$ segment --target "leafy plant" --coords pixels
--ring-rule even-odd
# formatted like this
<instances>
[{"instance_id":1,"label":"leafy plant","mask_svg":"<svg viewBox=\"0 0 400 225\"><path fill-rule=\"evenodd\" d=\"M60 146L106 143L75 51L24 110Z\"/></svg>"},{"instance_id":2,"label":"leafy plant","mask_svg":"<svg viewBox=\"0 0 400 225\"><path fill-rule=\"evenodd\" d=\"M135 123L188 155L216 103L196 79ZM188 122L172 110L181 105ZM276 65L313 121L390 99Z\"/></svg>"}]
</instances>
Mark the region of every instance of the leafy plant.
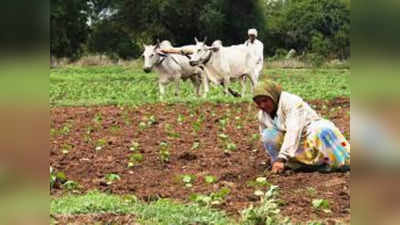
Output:
<instances>
[{"instance_id":1,"label":"leafy plant","mask_svg":"<svg viewBox=\"0 0 400 225\"><path fill-rule=\"evenodd\" d=\"M99 111L98 113L96 113L93 119L93 121L97 124L101 124L102 120L103 121L102 115Z\"/></svg>"},{"instance_id":2,"label":"leafy plant","mask_svg":"<svg viewBox=\"0 0 400 225\"><path fill-rule=\"evenodd\" d=\"M181 137L180 136L180 134L175 131L172 126L173 125L167 124L165 126L165 130L167 134L168 137L177 138Z\"/></svg>"},{"instance_id":3,"label":"leafy plant","mask_svg":"<svg viewBox=\"0 0 400 225\"><path fill-rule=\"evenodd\" d=\"M102 150L106 145L107 144L107 140L103 138L99 139L96 141L96 146L95 150L98 151Z\"/></svg>"},{"instance_id":4,"label":"leafy plant","mask_svg":"<svg viewBox=\"0 0 400 225\"><path fill-rule=\"evenodd\" d=\"M194 182L195 182L196 178L196 176L191 174L184 174L186 175L182 175L179 177L181 182L183 183L185 187L192 187Z\"/></svg>"},{"instance_id":5,"label":"leafy plant","mask_svg":"<svg viewBox=\"0 0 400 225\"><path fill-rule=\"evenodd\" d=\"M217 178L216 177L211 175L208 175L204 177L205 182L209 184L215 183L217 180Z\"/></svg>"},{"instance_id":6,"label":"leafy plant","mask_svg":"<svg viewBox=\"0 0 400 225\"><path fill-rule=\"evenodd\" d=\"M119 175L117 174L110 173L112 174L107 174L105 177L106 183L107 185L111 185L113 182L121 179Z\"/></svg>"},{"instance_id":7,"label":"leafy plant","mask_svg":"<svg viewBox=\"0 0 400 225\"><path fill-rule=\"evenodd\" d=\"M216 192L210 193L209 195L197 194L193 194L190 196L190 200L197 204L201 206L206 206L208 207L214 205L218 205L222 204L225 200L226 196L230 193L230 189L225 187L222 188Z\"/></svg>"},{"instance_id":8,"label":"leafy plant","mask_svg":"<svg viewBox=\"0 0 400 225\"><path fill-rule=\"evenodd\" d=\"M330 208L329 201L325 199L314 199L312 202L312 204L313 208L317 210L321 210L326 213L330 213L331 212Z\"/></svg>"},{"instance_id":9,"label":"leafy plant","mask_svg":"<svg viewBox=\"0 0 400 225\"><path fill-rule=\"evenodd\" d=\"M73 147L72 145L68 144L63 144L62 147L61 152L64 154L68 154L69 152Z\"/></svg>"},{"instance_id":10,"label":"leafy plant","mask_svg":"<svg viewBox=\"0 0 400 225\"><path fill-rule=\"evenodd\" d=\"M132 167L142 162L144 157L143 156L141 153L134 153L132 154L131 154L129 158L128 167Z\"/></svg>"},{"instance_id":11,"label":"leafy plant","mask_svg":"<svg viewBox=\"0 0 400 225\"><path fill-rule=\"evenodd\" d=\"M50 167L50 188L54 188L57 185L61 185L67 181L66 175L64 173L60 171L56 172L53 168L54 167Z\"/></svg>"},{"instance_id":12,"label":"leafy plant","mask_svg":"<svg viewBox=\"0 0 400 225\"><path fill-rule=\"evenodd\" d=\"M177 120L178 123L181 124L183 123L185 119L183 115L181 114L179 114Z\"/></svg>"},{"instance_id":13,"label":"leafy plant","mask_svg":"<svg viewBox=\"0 0 400 225\"><path fill-rule=\"evenodd\" d=\"M200 142L196 141L193 143L193 144L191 149L194 150L198 149L200 145Z\"/></svg>"},{"instance_id":14,"label":"leafy plant","mask_svg":"<svg viewBox=\"0 0 400 225\"><path fill-rule=\"evenodd\" d=\"M68 190L72 191L78 189L79 187L78 183L74 181L70 180L66 181L63 185L63 187L67 189Z\"/></svg>"},{"instance_id":15,"label":"leafy plant","mask_svg":"<svg viewBox=\"0 0 400 225\"><path fill-rule=\"evenodd\" d=\"M132 141L131 140L131 145L129 149L131 151L136 151L140 148L140 144L138 142Z\"/></svg>"},{"instance_id":16,"label":"leafy plant","mask_svg":"<svg viewBox=\"0 0 400 225\"><path fill-rule=\"evenodd\" d=\"M170 157L170 154L168 150L168 143L164 142L161 142L160 145L160 150L159 155L160 153L160 159L162 163L168 162Z\"/></svg>"},{"instance_id":17,"label":"leafy plant","mask_svg":"<svg viewBox=\"0 0 400 225\"><path fill-rule=\"evenodd\" d=\"M291 225L289 218L283 218L280 214L279 203L277 199L278 195L278 186L272 185L271 186L267 193L263 193L260 197L261 197L260 205L256 207L253 205L246 209L241 212L242 218L242 224L245 225Z\"/></svg>"}]
</instances>

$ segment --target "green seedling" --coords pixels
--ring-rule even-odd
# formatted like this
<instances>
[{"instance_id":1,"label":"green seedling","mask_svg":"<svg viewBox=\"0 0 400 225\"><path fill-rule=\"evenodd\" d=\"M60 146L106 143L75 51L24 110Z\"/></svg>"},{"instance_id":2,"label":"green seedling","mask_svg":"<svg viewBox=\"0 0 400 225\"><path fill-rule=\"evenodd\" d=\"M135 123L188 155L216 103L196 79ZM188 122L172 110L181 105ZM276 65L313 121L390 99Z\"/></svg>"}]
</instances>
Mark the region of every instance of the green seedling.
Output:
<instances>
[{"instance_id":1,"label":"green seedling","mask_svg":"<svg viewBox=\"0 0 400 225\"><path fill-rule=\"evenodd\" d=\"M198 149L200 145L200 142L196 141L193 143L193 144L191 149L194 150Z\"/></svg>"},{"instance_id":2,"label":"green seedling","mask_svg":"<svg viewBox=\"0 0 400 225\"><path fill-rule=\"evenodd\" d=\"M230 193L230 189L225 187L224 187L219 190L219 191L211 193L212 194L207 195L197 194L193 194L190 196L190 200L201 206L207 206L207 207L211 205L218 205L222 204L225 200L226 196Z\"/></svg>"},{"instance_id":3,"label":"green seedling","mask_svg":"<svg viewBox=\"0 0 400 225\"><path fill-rule=\"evenodd\" d=\"M98 151L102 150L106 145L107 144L107 140L106 140L102 138L103 139L98 139L96 142L96 146L95 150Z\"/></svg>"},{"instance_id":4,"label":"green seedling","mask_svg":"<svg viewBox=\"0 0 400 225\"><path fill-rule=\"evenodd\" d=\"M160 153L160 159L162 163L168 162L170 157L170 154L168 150L168 143L164 142L161 142L160 145L160 150L159 155Z\"/></svg>"},{"instance_id":5,"label":"green seedling","mask_svg":"<svg viewBox=\"0 0 400 225\"><path fill-rule=\"evenodd\" d=\"M325 199L315 199L312 201L312 205L314 209L319 210L320 210L326 213L330 213L331 212L330 208L329 201Z\"/></svg>"},{"instance_id":6,"label":"green seedling","mask_svg":"<svg viewBox=\"0 0 400 225\"><path fill-rule=\"evenodd\" d=\"M61 150L62 153L64 154L68 154L71 149L72 151L73 146L68 144L63 144L63 146Z\"/></svg>"},{"instance_id":7,"label":"green seedling","mask_svg":"<svg viewBox=\"0 0 400 225\"><path fill-rule=\"evenodd\" d=\"M192 187L194 182L195 182L196 178L196 176L194 175L188 174L184 174L186 175L182 175L181 174L180 179L183 183L185 187Z\"/></svg>"},{"instance_id":8,"label":"green seedling","mask_svg":"<svg viewBox=\"0 0 400 225\"><path fill-rule=\"evenodd\" d=\"M237 147L235 143L230 142L226 144L226 151L227 149L230 153L230 151L234 151L237 150Z\"/></svg>"},{"instance_id":9,"label":"green seedling","mask_svg":"<svg viewBox=\"0 0 400 225\"><path fill-rule=\"evenodd\" d=\"M131 145L129 149L131 151L135 151L139 150L140 146L141 145L137 142L133 141L131 141Z\"/></svg>"},{"instance_id":10,"label":"green seedling","mask_svg":"<svg viewBox=\"0 0 400 225\"><path fill-rule=\"evenodd\" d=\"M168 137L175 138L179 138L180 136L180 134L176 132L175 131L172 126L173 125L167 124L165 126L165 132L166 132Z\"/></svg>"},{"instance_id":11,"label":"green seedling","mask_svg":"<svg viewBox=\"0 0 400 225\"><path fill-rule=\"evenodd\" d=\"M107 185L111 185L113 182L121 179L119 175L115 174L107 174L105 177L106 183Z\"/></svg>"},{"instance_id":12,"label":"green seedling","mask_svg":"<svg viewBox=\"0 0 400 225\"><path fill-rule=\"evenodd\" d=\"M99 124L101 124L103 120L102 115L100 112L98 113L96 113L93 119L94 123Z\"/></svg>"},{"instance_id":13,"label":"green seedling","mask_svg":"<svg viewBox=\"0 0 400 225\"><path fill-rule=\"evenodd\" d=\"M183 123L185 119L183 115L181 114L179 114L177 120L178 123L181 124Z\"/></svg>"},{"instance_id":14,"label":"green seedling","mask_svg":"<svg viewBox=\"0 0 400 225\"><path fill-rule=\"evenodd\" d=\"M69 181L66 181L63 185L64 188L70 191L78 189L79 187L78 183L74 181L71 180L67 180Z\"/></svg>"},{"instance_id":15,"label":"green seedling","mask_svg":"<svg viewBox=\"0 0 400 225\"><path fill-rule=\"evenodd\" d=\"M50 167L50 188L52 188L57 184L62 184L66 182L67 180L66 175L62 172L57 172L52 168L54 167Z\"/></svg>"},{"instance_id":16,"label":"green seedling","mask_svg":"<svg viewBox=\"0 0 400 225\"><path fill-rule=\"evenodd\" d=\"M142 131L147 128L147 124L145 122L141 121L138 126L141 131Z\"/></svg>"},{"instance_id":17,"label":"green seedling","mask_svg":"<svg viewBox=\"0 0 400 225\"><path fill-rule=\"evenodd\" d=\"M110 129L111 133L116 134L118 134L120 130L121 129L119 125L113 125Z\"/></svg>"},{"instance_id":18,"label":"green seedling","mask_svg":"<svg viewBox=\"0 0 400 225\"><path fill-rule=\"evenodd\" d=\"M216 177L211 175L208 175L204 177L205 182L209 184L212 184L216 182L217 180L217 178Z\"/></svg>"},{"instance_id":19,"label":"green seedling","mask_svg":"<svg viewBox=\"0 0 400 225\"><path fill-rule=\"evenodd\" d=\"M271 183L268 182L266 178L267 177L258 177L254 180L248 181L247 184L248 187L252 187L257 189L260 190L258 189L263 189L263 188L271 186Z\"/></svg>"},{"instance_id":20,"label":"green seedling","mask_svg":"<svg viewBox=\"0 0 400 225\"><path fill-rule=\"evenodd\" d=\"M150 116L150 117L147 122L147 124L150 125L148 126L153 125L157 123L157 120L155 116L154 115Z\"/></svg>"},{"instance_id":21,"label":"green seedling","mask_svg":"<svg viewBox=\"0 0 400 225\"><path fill-rule=\"evenodd\" d=\"M132 167L142 162L144 157L143 156L141 153L134 153L132 154L131 154L129 158L128 167Z\"/></svg>"}]
</instances>

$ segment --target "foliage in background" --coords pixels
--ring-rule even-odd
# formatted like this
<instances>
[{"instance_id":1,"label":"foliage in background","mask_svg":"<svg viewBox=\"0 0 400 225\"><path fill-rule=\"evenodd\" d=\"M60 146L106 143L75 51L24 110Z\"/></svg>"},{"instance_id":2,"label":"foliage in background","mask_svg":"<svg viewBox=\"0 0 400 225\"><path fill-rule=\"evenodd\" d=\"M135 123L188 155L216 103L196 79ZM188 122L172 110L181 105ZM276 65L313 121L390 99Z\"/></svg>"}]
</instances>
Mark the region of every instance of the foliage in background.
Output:
<instances>
[{"instance_id":1,"label":"foliage in background","mask_svg":"<svg viewBox=\"0 0 400 225\"><path fill-rule=\"evenodd\" d=\"M294 48L305 60L309 60L318 65L318 60L329 58L347 59L350 55L350 0L252 0L245 1L227 0L111 0L74 0L68 1L52 0L50 21L51 27L51 55L58 57L79 58L84 52L91 53L105 54L115 59L119 58L126 59L136 58L140 56L144 43L148 44L153 43L158 39L163 40L170 40L175 46L193 44L195 35L201 39L208 35L208 44L217 39L223 40L224 45L239 44L244 42L247 38L247 29L251 27L257 28L259 32L259 39L264 42L264 54L271 57ZM314 55L306 56L309 52Z\"/></svg>"}]
</instances>

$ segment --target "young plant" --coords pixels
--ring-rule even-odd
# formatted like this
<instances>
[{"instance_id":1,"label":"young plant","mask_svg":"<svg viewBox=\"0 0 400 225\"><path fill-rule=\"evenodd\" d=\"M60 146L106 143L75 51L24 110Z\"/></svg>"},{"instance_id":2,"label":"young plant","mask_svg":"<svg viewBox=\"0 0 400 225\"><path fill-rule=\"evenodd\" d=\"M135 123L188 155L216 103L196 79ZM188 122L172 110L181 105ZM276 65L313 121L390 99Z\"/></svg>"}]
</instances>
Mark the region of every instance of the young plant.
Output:
<instances>
[{"instance_id":1,"label":"young plant","mask_svg":"<svg viewBox=\"0 0 400 225\"><path fill-rule=\"evenodd\" d=\"M279 201L277 200L278 194L278 187L273 185L269 188L269 191L260 195L261 200L260 205L256 207L252 205L246 209L241 212L242 217L241 224L246 225L263 224L278 225L291 225L290 219L281 217L279 206Z\"/></svg>"},{"instance_id":2,"label":"young plant","mask_svg":"<svg viewBox=\"0 0 400 225\"><path fill-rule=\"evenodd\" d=\"M137 165L142 162L144 157L143 156L141 153L134 153L132 154L131 154L129 158L128 167L132 167L136 165Z\"/></svg>"},{"instance_id":3,"label":"young plant","mask_svg":"<svg viewBox=\"0 0 400 225\"><path fill-rule=\"evenodd\" d=\"M67 180L69 181L66 181L63 185L64 188L70 191L73 191L79 188L79 184L76 182L71 180Z\"/></svg>"},{"instance_id":4,"label":"young plant","mask_svg":"<svg viewBox=\"0 0 400 225\"><path fill-rule=\"evenodd\" d=\"M324 199L315 199L312 201L312 205L315 210L320 210L326 213L331 213L329 202L328 200Z\"/></svg>"},{"instance_id":5,"label":"young plant","mask_svg":"<svg viewBox=\"0 0 400 225\"><path fill-rule=\"evenodd\" d=\"M98 113L96 113L93 119L93 122L98 125L102 123L103 120L102 115L99 111Z\"/></svg>"},{"instance_id":6,"label":"young plant","mask_svg":"<svg viewBox=\"0 0 400 225\"><path fill-rule=\"evenodd\" d=\"M140 147L140 144L139 143L132 140L131 143L131 145L129 149L131 151L138 151Z\"/></svg>"},{"instance_id":7,"label":"young plant","mask_svg":"<svg viewBox=\"0 0 400 225\"><path fill-rule=\"evenodd\" d=\"M107 185L111 185L113 182L121 179L119 175L117 174L107 174L105 177L106 183Z\"/></svg>"},{"instance_id":8,"label":"young plant","mask_svg":"<svg viewBox=\"0 0 400 225\"><path fill-rule=\"evenodd\" d=\"M222 204L225 200L226 196L230 193L230 189L225 187L224 187L219 190L219 191L211 193L212 194L207 195L197 194L193 194L190 196L190 200L201 206L206 206L208 207L214 205L218 205Z\"/></svg>"},{"instance_id":9,"label":"young plant","mask_svg":"<svg viewBox=\"0 0 400 225\"><path fill-rule=\"evenodd\" d=\"M168 137L173 138L179 138L180 136L181 135L178 133L173 129L172 125L168 124L166 124L165 127L165 132L166 132Z\"/></svg>"},{"instance_id":10,"label":"young plant","mask_svg":"<svg viewBox=\"0 0 400 225\"><path fill-rule=\"evenodd\" d=\"M200 146L200 142L196 141L195 141L192 146L191 150L195 150L199 148Z\"/></svg>"},{"instance_id":11,"label":"young plant","mask_svg":"<svg viewBox=\"0 0 400 225\"><path fill-rule=\"evenodd\" d=\"M180 114L179 113L177 120L178 124L182 125L184 121L185 120L184 115Z\"/></svg>"},{"instance_id":12,"label":"young plant","mask_svg":"<svg viewBox=\"0 0 400 225\"><path fill-rule=\"evenodd\" d=\"M265 194L263 190L264 189L267 187L271 186L271 184L267 181L266 177L257 177L254 181L252 180L247 182L247 186L250 187L252 187L256 189L254 193L257 196L261 196Z\"/></svg>"},{"instance_id":13,"label":"young plant","mask_svg":"<svg viewBox=\"0 0 400 225\"><path fill-rule=\"evenodd\" d=\"M195 182L196 178L196 176L191 174L184 174L186 175L182 175L179 177L181 182L183 183L185 187L192 187L194 182Z\"/></svg>"},{"instance_id":14,"label":"young plant","mask_svg":"<svg viewBox=\"0 0 400 225\"><path fill-rule=\"evenodd\" d=\"M98 139L96 142L96 146L95 150L98 151L102 150L106 145L107 144L107 140L103 138L102 139Z\"/></svg>"},{"instance_id":15,"label":"young plant","mask_svg":"<svg viewBox=\"0 0 400 225\"><path fill-rule=\"evenodd\" d=\"M67 181L66 175L62 172L58 171L57 173L53 168L54 167L50 167L50 188L54 188L57 185L61 185Z\"/></svg>"},{"instance_id":16,"label":"young plant","mask_svg":"<svg viewBox=\"0 0 400 225\"><path fill-rule=\"evenodd\" d=\"M205 182L209 184L212 184L216 182L217 180L217 178L216 177L211 175L208 175L204 177Z\"/></svg>"},{"instance_id":17,"label":"young plant","mask_svg":"<svg viewBox=\"0 0 400 225\"><path fill-rule=\"evenodd\" d=\"M168 162L170 157L170 154L168 150L168 143L164 142L161 142L160 145L160 150L159 155L160 153L160 159L162 163Z\"/></svg>"},{"instance_id":18,"label":"young plant","mask_svg":"<svg viewBox=\"0 0 400 225\"><path fill-rule=\"evenodd\" d=\"M73 146L68 144L63 144L61 151L63 154L68 154L71 149L72 151Z\"/></svg>"}]
</instances>

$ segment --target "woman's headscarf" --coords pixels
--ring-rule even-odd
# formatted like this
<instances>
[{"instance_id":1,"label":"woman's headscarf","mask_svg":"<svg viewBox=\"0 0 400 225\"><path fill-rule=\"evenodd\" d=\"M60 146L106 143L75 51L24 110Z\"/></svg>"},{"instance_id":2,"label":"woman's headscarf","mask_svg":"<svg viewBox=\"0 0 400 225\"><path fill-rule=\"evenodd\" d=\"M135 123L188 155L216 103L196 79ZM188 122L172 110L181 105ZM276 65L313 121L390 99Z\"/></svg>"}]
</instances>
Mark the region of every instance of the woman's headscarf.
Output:
<instances>
[{"instance_id":1,"label":"woman's headscarf","mask_svg":"<svg viewBox=\"0 0 400 225\"><path fill-rule=\"evenodd\" d=\"M253 99L258 96L266 96L270 97L273 101L275 105L278 105L279 100L282 90L281 86L275 82L271 80L262 80L264 81L260 81L254 90L254 94Z\"/></svg>"}]
</instances>

